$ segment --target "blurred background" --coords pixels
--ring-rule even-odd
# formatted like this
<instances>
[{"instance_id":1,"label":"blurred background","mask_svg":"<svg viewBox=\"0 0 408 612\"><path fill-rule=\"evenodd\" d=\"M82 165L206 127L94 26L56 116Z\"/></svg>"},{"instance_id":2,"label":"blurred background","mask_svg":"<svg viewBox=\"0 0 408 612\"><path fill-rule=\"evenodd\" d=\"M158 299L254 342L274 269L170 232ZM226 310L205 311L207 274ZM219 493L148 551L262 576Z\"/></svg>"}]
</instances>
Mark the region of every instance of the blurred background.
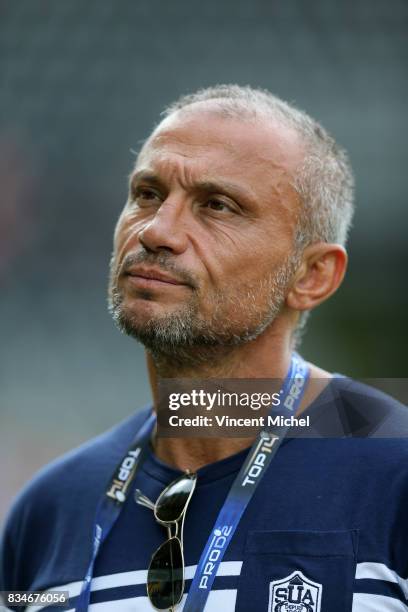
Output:
<instances>
[{"instance_id":1,"label":"blurred background","mask_svg":"<svg viewBox=\"0 0 408 612\"><path fill-rule=\"evenodd\" d=\"M142 348L116 331L106 310L106 282L113 227L126 198L127 176L141 139L146 138L164 106L181 94L216 83L229 82L264 87L303 108L323 123L349 152L357 180L357 211L349 245L350 265L347 278L339 293L311 317L302 352L305 357L333 370L357 377L407 377L406 332L408 323L407 260L407 38L408 4L405 0L293 1L239 0L172 0L64 0L0 0L0 282L1 286L0 435L0 521L19 487L45 462L106 429L150 400Z\"/></svg>"}]
</instances>

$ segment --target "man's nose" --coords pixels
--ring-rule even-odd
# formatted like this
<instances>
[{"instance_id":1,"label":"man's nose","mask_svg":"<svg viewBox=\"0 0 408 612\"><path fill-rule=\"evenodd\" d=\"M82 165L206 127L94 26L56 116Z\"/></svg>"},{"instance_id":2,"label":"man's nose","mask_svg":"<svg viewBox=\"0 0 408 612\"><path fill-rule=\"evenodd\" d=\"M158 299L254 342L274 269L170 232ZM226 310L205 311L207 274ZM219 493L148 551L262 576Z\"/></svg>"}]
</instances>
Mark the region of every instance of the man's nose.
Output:
<instances>
[{"instance_id":1,"label":"man's nose","mask_svg":"<svg viewBox=\"0 0 408 612\"><path fill-rule=\"evenodd\" d=\"M175 254L179 254L185 251L188 243L187 228L187 218L188 214L181 202L177 203L176 202L164 201L154 216L139 233L138 237L142 245L148 250L155 252L162 250L168 250Z\"/></svg>"}]
</instances>

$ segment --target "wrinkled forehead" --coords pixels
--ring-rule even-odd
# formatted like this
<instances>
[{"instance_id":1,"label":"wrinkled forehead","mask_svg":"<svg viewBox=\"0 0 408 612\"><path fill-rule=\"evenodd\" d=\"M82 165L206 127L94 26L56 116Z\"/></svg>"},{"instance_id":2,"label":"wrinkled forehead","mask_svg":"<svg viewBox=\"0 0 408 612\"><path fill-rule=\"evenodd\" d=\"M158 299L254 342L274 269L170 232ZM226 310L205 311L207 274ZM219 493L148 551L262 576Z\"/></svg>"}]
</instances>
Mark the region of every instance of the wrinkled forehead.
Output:
<instances>
[{"instance_id":1,"label":"wrinkled forehead","mask_svg":"<svg viewBox=\"0 0 408 612\"><path fill-rule=\"evenodd\" d=\"M137 165L148 162L151 158L165 159L166 155L173 154L187 160L196 160L213 161L217 169L231 167L238 171L251 170L266 171L273 174L273 170L293 176L304 156L304 149L300 137L293 129L270 117L226 117L207 105L200 103L174 113L162 121L147 140L138 157Z\"/></svg>"}]
</instances>

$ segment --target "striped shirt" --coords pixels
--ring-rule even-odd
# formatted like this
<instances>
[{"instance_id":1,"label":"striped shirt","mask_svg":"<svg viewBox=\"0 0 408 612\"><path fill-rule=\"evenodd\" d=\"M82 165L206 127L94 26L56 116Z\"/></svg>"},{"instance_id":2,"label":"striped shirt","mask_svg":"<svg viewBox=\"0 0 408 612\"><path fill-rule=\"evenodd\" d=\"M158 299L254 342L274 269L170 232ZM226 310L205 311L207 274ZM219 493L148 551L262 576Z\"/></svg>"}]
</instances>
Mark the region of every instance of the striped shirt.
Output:
<instances>
[{"instance_id":1,"label":"striped shirt","mask_svg":"<svg viewBox=\"0 0 408 612\"><path fill-rule=\"evenodd\" d=\"M337 377L308 410L316 431L336 422L340 432L329 438L310 438L293 435L285 439L244 514L220 566L205 608L206 612L376 612L408 612L408 410L390 397L347 378ZM89 560L95 508L114 470L146 416L146 410L142 410L105 433L45 467L23 490L14 503L4 529L0 560L0 590L66 590L70 596L69 610L73 612ZM151 511L138 505L129 495L121 515L97 557L91 588L90 612L153 612L146 594L147 569L152 554L166 539L166 532L154 519ZM187 595L200 556L227 493L248 451L246 450L199 469L196 489L187 511L184 530L185 590ZM135 478L134 485L152 500L181 473L164 464L150 451ZM350 430L359 430L359 436L350 436ZM43 609L39 606L30 606L30 612ZM59 609L48 605L47 612ZM186 594L177 610L183 608ZM372 426L372 414L377 425Z\"/></svg>"}]
</instances>

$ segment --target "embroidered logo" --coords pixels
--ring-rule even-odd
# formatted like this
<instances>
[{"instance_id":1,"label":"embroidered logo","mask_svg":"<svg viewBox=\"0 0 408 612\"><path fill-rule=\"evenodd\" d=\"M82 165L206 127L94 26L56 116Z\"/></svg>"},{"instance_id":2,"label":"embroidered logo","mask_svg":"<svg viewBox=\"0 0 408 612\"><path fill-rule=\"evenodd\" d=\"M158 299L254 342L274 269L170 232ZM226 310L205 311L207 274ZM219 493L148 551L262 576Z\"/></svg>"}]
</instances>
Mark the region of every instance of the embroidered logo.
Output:
<instances>
[{"instance_id":1,"label":"embroidered logo","mask_svg":"<svg viewBox=\"0 0 408 612\"><path fill-rule=\"evenodd\" d=\"M295 570L292 574L283 579L270 582L268 612L320 612L321 608L322 585L312 581L304 576L302 572Z\"/></svg>"}]
</instances>

